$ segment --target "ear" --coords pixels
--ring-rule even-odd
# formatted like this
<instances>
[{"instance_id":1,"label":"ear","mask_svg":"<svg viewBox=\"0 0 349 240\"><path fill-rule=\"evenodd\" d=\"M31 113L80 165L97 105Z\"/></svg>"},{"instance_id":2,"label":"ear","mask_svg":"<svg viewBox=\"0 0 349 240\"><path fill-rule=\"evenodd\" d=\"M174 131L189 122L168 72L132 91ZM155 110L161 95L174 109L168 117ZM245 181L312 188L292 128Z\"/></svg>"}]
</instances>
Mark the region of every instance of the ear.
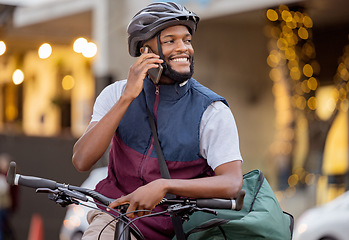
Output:
<instances>
[{"instance_id":1,"label":"ear","mask_svg":"<svg viewBox=\"0 0 349 240\"><path fill-rule=\"evenodd\" d=\"M142 54L147 50L146 54L147 53L153 53L153 52L149 46L147 45L143 46L140 50L141 54Z\"/></svg>"},{"instance_id":2,"label":"ear","mask_svg":"<svg viewBox=\"0 0 349 240\"><path fill-rule=\"evenodd\" d=\"M143 54L145 50L146 47L144 46L140 48L140 53Z\"/></svg>"}]
</instances>

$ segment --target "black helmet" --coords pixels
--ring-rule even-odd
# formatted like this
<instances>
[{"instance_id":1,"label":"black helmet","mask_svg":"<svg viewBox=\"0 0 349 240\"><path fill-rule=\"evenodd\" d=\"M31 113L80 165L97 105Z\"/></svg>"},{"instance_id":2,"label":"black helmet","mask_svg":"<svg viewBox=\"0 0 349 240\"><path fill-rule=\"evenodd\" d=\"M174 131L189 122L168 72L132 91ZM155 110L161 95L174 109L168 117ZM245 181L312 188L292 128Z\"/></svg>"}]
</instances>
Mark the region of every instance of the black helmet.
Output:
<instances>
[{"instance_id":1,"label":"black helmet","mask_svg":"<svg viewBox=\"0 0 349 240\"><path fill-rule=\"evenodd\" d=\"M170 2L161 2L157 3L153 3L149 5L137 13L133 18L129 24L127 29L128 35L129 52L131 56L136 57L141 55L140 50L142 44L153 37L159 32L169 27L177 25L183 25L187 26L191 34L195 32L199 18L196 14L188 10L184 7L176 3Z\"/></svg>"}]
</instances>

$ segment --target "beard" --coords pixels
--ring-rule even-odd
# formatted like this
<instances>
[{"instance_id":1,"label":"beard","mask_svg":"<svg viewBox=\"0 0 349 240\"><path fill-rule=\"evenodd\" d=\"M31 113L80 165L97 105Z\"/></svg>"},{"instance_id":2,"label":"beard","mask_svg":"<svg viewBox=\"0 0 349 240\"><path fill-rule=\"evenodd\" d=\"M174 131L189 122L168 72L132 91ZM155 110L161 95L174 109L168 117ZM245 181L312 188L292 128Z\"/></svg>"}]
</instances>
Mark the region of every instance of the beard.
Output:
<instances>
[{"instance_id":1,"label":"beard","mask_svg":"<svg viewBox=\"0 0 349 240\"><path fill-rule=\"evenodd\" d=\"M166 64L166 66L164 69L163 75L178 83L182 83L187 80L191 78L194 72L194 57L192 57L191 60L190 68L189 72L185 73L180 73L176 71L168 64Z\"/></svg>"}]
</instances>

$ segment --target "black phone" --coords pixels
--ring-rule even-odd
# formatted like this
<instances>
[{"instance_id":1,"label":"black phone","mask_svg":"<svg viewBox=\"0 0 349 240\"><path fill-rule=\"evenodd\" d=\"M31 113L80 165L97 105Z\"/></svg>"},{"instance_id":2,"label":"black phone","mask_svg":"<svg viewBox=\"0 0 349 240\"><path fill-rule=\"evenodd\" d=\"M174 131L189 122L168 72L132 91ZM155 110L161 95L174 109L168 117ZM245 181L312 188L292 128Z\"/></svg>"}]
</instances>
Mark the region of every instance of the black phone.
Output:
<instances>
[{"instance_id":1,"label":"black phone","mask_svg":"<svg viewBox=\"0 0 349 240\"><path fill-rule=\"evenodd\" d=\"M152 68L148 70L148 74L154 83L157 84L159 83L161 75L162 75L163 69L163 67L160 63L158 68ZM144 52L144 48L147 47L149 53L153 53L153 52L149 46L147 44L141 51L142 54Z\"/></svg>"}]
</instances>

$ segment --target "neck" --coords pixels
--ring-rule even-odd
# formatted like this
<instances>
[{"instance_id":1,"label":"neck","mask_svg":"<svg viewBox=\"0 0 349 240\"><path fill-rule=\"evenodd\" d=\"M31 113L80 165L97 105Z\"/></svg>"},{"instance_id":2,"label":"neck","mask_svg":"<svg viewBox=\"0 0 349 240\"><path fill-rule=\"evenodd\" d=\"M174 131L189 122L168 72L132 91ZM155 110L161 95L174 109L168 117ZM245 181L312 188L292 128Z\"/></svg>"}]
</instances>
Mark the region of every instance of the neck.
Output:
<instances>
[{"instance_id":1,"label":"neck","mask_svg":"<svg viewBox=\"0 0 349 240\"><path fill-rule=\"evenodd\" d=\"M174 81L168 77L163 75L162 75L160 79L159 83L163 85L170 85L175 83L175 81Z\"/></svg>"}]
</instances>

